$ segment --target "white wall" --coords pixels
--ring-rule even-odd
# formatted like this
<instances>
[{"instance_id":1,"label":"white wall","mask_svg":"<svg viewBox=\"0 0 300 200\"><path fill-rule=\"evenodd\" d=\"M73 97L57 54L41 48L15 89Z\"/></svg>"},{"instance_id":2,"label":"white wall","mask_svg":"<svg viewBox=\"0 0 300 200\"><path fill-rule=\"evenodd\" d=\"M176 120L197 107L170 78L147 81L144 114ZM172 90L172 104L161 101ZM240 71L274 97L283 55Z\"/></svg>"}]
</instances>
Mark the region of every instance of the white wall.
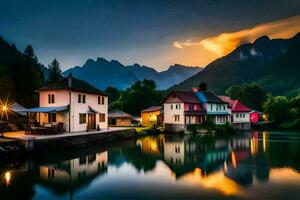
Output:
<instances>
[{"instance_id":1,"label":"white wall","mask_svg":"<svg viewBox=\"0 0 300 200\"><path fill-rule=\"evenodd\" d=\"M179 124L183 125L184 123L184 103L164 103L164 123L167 124ZM179 121L175 121L175 115L179 115ZM180 109L176 109L176 105L180 105ZM173 105L173 109L171 109L171 105Z\"/></svg>"},{"instance_id":2,"label":"white wall","mask_svg":"<svg viewBox=\"0 0 300 200\"><path fill-rule=\"evenodd\" d=\"M168 142L166 141L164 145L164 160L169 163L179 164L183 164L184 163L184 159L185 149L184 142ZM177 148L177 152L176 150Z\"/></svg>"},{"instance_id":3,"label":"white wall","mask_svg":"<svg viewBox=\"0 0 300 200\"><path fill-rule=\"evenodd\" d=\"M96 110L101 113L105 113L105 122L99 122L99 114L96 114L96 129L99 124L100 129L107 128L108 126L108 97L104 97L104 105L100 104L99 106L98 101L98 96L102 97L103 96L93 94L89 94L77 92L72 92L71 97L71 119L72 117L71 131L85 131L87 127L88 118L88 114L87 116L86 123L82 124L79 124L79 113L87 113L88 109L89 106L95 110ZM79 94L84 95L86 95L86 103L78 103L78 96Z\"/></svg>"},{"instance_id":4,"label":"white wall","mask_svg":"<svg viewBox=\"0 0 300 200\"><path fill-rule=\"evenodd\" d=\"M51 90L47 91L40 91L39 98L39 106L42 107L51 107L64 106L69 105L69 94L68 90ZM54 94L55 96L55 103L48 103L48 94Z\"/></svg>"},{"instance_id":5,"label":"white wall","mask_svg":"<svg viewBox=\"0 0 300 200\"><path fill-rule=\"evenodd\" d=\"M234 112L232 113L233 117L233 123L250 123L250 114L247 112ZM237 116L238 114L239 116L239 117Z\"/></svg>"}]
</instances>

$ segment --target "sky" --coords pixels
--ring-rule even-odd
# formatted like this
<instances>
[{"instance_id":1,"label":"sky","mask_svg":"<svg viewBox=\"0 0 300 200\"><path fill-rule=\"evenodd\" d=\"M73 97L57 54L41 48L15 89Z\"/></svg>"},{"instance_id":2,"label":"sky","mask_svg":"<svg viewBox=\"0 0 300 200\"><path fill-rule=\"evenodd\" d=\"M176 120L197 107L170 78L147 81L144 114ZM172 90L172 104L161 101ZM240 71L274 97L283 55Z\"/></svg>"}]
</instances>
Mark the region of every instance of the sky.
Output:
<instances>
[{"instance_id":1,"label":"sky","mask_svg":"<svg viewBox=\"0 0 300 200\"><path fill-rule=\"evenodd\" d=\"M40 62L47 66L55 57L59 61L63 70L76 66L82 66L88 58L96 59L98 57L117 60L126 65L131 65L135 63L152 67L159 71L164 70L175 63L192 66L205 66L215 59L225 55L242 43L251 42L263 35L267 35L271 38L288 38L300 31L300 0L253 0L249 1L239 0L200 0L196 1L182 0L45 0L0 0L0 35L10 42L15 44L22 51L28 44L32 45Z\"/></svg>"}]
</instances>

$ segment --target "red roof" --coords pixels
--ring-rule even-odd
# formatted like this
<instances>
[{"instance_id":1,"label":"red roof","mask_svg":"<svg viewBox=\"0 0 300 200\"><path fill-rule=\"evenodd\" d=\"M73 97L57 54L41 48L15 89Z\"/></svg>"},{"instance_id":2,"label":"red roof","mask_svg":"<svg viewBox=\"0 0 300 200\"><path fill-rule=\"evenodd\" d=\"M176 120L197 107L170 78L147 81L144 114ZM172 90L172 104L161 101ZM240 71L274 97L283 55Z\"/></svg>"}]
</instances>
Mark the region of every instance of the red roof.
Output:
<instances>
[{"instance_id":1,"label":"red roof","mask_svg":"<svg viewBox=\"0 0 300 200\"><path fill-rule=\"evenodd\" d=\"M233 112L249 112L252 110L241 102L242 101L237 100L233 100L229 97L225 96L219 96L222 100L228 102L230 107Z\"/></svg>"}]
</instances>

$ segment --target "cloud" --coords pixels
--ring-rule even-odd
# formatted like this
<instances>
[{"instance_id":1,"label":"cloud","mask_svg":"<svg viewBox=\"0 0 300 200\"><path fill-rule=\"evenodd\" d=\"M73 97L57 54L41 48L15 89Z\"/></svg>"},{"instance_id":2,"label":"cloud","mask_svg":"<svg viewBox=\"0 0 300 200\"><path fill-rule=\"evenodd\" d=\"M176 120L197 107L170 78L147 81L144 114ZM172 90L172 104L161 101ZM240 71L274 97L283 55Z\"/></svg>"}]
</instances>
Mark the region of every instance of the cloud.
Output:
<instances>
[{"instance_id":1,"label":"cloud","mask_svg":"<svg viewBox=\"0 0 300 200\"><path fill-rule=\"evenodd\" d=\"M243 43L252 42L259 37L263 35L268 35L271 39L276 38L287 38L291 37L300 31L300 15L292 17L258 25L254 27L248 29L244 29L239 31L227 33L222 33L216 36L203 39L198 42L193 42L189 40L182 42L176 41L173 43L173 47L182 49L189 47L201 47L211 52L212 52L218 56L222 56L227 54L233 50L238 46ZM258 53L254 51L251 52L256 55Z\"/></svg>"}]
</instances>

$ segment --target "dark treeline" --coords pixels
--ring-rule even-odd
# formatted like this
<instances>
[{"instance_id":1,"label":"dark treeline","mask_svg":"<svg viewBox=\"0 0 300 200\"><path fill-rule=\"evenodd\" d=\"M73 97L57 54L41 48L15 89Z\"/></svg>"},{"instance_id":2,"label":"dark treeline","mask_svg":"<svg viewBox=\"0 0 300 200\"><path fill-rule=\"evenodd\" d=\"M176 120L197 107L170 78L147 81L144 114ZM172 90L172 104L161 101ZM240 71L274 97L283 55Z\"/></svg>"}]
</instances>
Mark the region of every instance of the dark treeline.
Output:
<instances>
[{"instance_id":1,"label":"dark treeline","mask_svg":"<svg viewBox=\"0 0 300 200\"><path fill-rule=\"evenodd\" d=\"M10 101L14 101L24 106L28 107L37 106L38 104L38 95L35 91L39 88L48 83L53 82L57 80L61 77L61 71L59 68L59 64L56 59L49 65L48 74L49 72L49 81L46 81L43 73L41 69L43 66L39 63L34 51L33 47L29 44L25 49L23 53L19 51L14 44L10 44L0 37L0 99L7 99Z\"/></svg>"}]
</instances>

